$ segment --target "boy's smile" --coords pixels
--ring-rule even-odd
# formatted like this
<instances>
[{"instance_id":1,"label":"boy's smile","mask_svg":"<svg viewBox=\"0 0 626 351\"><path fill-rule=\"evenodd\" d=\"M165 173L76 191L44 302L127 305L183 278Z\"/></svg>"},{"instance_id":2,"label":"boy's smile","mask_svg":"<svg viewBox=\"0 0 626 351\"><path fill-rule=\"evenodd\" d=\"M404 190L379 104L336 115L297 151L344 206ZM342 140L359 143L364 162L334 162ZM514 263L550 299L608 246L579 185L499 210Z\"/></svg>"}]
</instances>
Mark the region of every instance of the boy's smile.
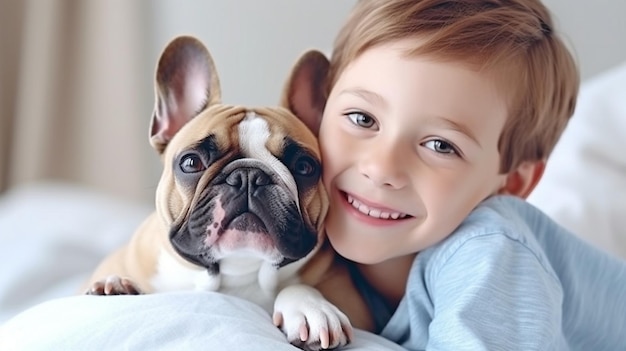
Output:
<instances>
[{"instance_id":1,"label":"boy's smile","mask_svg":"<svg viewBox=\"0 0 626 351\"><path fill-rule=\"evenodd\" d=\"M440 241L452 232L478 203L504 186L505 176L498 173L500 161L497 143L507 115L506 101L487 73L475 71L468 65L407 55L405 42L399 41L390 45L377 46L366 51L345 68L328 97L320 132L324 169L324 181L330 194L331 205L326 227L332 245L345 257L361 263L376 263L417 252Z\"/></svg>"},{"instance_id":2,"label":"boy's smile","mask_svg":"<svg viewBox=\"0 0 626 351\"><path fill-rule=\"evenodd\" d=\"M404 220L412 218L410 215L381 205L369 202L354 195L342 192L343 198L343 203L347 211L351 211L355 217L372 225L384 226L387 225L394 225L400 220Z\"/></svg>"}]
</instances>

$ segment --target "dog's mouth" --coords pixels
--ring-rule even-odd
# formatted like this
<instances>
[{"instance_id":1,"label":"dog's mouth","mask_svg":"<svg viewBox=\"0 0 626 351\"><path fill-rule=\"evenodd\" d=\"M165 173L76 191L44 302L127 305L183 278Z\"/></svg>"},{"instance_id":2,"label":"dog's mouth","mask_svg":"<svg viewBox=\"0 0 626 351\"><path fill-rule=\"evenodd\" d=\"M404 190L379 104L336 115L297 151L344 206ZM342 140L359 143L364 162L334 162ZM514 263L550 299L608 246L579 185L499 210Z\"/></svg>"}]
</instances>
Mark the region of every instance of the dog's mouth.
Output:
<instances>
[{"instance_id":1,"label":"dog's mouth","mask_svg":"<svg viewBox=\"0 0 626 351\"><path fill-rule=\"evenodd\" d=\"M255 233L259 233L268 234L268 230L262 220L256 214L249 212L245 212L231 220L226 227L226 229Z\"/></svg>"},{"instance_id":2,"label":"dog's mouth","mask_svg":"<svg viewBox=\"0 0 626 351\"><path fill-rule=\"evenodd\" d=\"M245 197L225 196L218 187L214 187L199 202L198 206L191 207L188 217L172 228L170 235L170 241L179 254L192 262L205 267L213 267L223 259L236 256L250 256L259 258L281 266L302 258L314 248L317 242L317 232L306 225L294 203L286 203L283 198L266 196L262 199ZM276 205L280 200L282 205L268 206L269 201Z\"/></svg>"},{"instance_id":3,"label":"dog's mouth","mask_svg":"<svg viewBox=\"0 0 626 351\"><path fill-rule=\"evenodd\" d=\"M205 243L206 247L212 247L222 253L243 250L252 250L261 253L263 252L268 253L274 250L276 246L274 241L262 219L257 215L251 212L245 212L233 218L226 224L222 227L209 226L207 232Z\"/></svg>"}]
</instances>

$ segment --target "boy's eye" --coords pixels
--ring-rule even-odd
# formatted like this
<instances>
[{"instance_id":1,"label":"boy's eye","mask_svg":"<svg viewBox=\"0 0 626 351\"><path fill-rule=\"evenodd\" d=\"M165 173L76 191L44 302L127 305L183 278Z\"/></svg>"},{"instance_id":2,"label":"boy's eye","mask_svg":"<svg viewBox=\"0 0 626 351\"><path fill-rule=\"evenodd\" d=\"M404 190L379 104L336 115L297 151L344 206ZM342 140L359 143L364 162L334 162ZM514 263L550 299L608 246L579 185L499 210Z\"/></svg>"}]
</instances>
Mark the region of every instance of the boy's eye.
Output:
<instances>
[{"instance_id":1,"label":"boy's eye","mask_svg":"<svg viewBox=\"0 0 626 351\"><path fill-rule=\"evenodd\" d=\"M435 139L425 142L423 145L428 148L438 153L449 155L458 155L458 153L455 147L451 144L443 140L439 139Z\"/></svg>"},{"instance_id":2,"label":"boy's eye","mask_svg":"<svg viewBox=\"0 0 626 351\"><path fill-rule=\"evenodd\" d=\"M363 113L359 112L351 112L346 114L347 117L356 125L360 127L367 128L371 128L376 124L375 120L371 117Z\"/></svg>"}]
</instances>

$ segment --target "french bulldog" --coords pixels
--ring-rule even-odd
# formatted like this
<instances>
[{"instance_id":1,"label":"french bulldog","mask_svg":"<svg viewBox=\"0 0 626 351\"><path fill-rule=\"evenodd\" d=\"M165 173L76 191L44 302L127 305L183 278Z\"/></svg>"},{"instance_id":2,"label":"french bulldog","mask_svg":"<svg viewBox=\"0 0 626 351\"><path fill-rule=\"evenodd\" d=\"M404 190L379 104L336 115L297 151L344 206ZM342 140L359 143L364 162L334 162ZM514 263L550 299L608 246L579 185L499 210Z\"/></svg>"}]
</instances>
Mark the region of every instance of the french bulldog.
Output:
<instances>
[{"instance_id":1,"label":"french bulldog","mask_svg":"<svg viewBox=\"0 0 626 351\"><path fill-rule=\"evenodd\" d=\"M157 64L155 82L155 106L149 129L150 143L161 157L164 167L156 192L156 211L141 224L128 244L104 259L83 288L88 295L136 294L182 290L218 291L251 300L266 309L286 335L289 342L303 349L314 350L339 347L351 342L353 328L348 316L327 299L316 287L324 290L358 319L366 308L353 286L346 269L337 269L337 261L324 236L323 223L328 207L327 195L321 181L321 168L317 134L325 100L323 83L329 67L327 58L318 51L307 51L296 63L287 81L279 107L252 108L222 104L219 80L211 54L197 38L181 35L166 46Z\"/></svg>"}]
</instances>

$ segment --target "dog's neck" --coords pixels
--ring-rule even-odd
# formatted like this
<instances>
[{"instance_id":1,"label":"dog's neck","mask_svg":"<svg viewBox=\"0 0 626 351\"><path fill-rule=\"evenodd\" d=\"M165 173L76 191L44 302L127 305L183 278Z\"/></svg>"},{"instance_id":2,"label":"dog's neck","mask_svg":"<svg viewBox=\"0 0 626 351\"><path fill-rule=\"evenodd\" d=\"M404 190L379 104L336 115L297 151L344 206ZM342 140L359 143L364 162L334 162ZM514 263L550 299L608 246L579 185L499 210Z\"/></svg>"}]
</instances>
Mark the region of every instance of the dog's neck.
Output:
<instances>
[{"instance_id":1,"label":"dog's neck","mask_svg":"<svg viewBox=\"0 0 626 351\"><path fill-rule=\"evenodd\" d=\"M237 289L243 286L258 284L262 291L269 295L275 295L276 288L278 284L278 271L272 264L259 258L248 256L235 256L225 258L220 260L218 277L215 279L220 279L219 290L233 288Z\"/></svg>"},{"instance_id":2,"label":"dog's neck","mask_svg":"<svg viewBox=\"0 0 626 351\"><path fill-rule=\"evenodd\" d=\"M275 298L277 290L279 276L276 267L270 263L259 258L251 257L229 257L220 260L220 270L218 274L212 276L208 275L210 280L215 279L219 280L219 284L218 291L231 295L237 296L256 303L269 312L273 311L273 302Z\"/></svg>"},{"instance_id":3,"label":"dog's neck","mask_svg":"<svg viewBox=\"0 0 626 351\"><path fill-rule=\"evenodd\" d=\"M219 273L209 273L206 269L193 265L185 264L175 258L169 253L162 251L158 261L158 270L151 282L156 292L183 290L217 291L236 296L252 301L269 311L273 308L273 303L279 283L280 275L275 266L268 262L257 257L245 256L232 256L221 259L219 263Z\"/></svg>"}]
</instances>

